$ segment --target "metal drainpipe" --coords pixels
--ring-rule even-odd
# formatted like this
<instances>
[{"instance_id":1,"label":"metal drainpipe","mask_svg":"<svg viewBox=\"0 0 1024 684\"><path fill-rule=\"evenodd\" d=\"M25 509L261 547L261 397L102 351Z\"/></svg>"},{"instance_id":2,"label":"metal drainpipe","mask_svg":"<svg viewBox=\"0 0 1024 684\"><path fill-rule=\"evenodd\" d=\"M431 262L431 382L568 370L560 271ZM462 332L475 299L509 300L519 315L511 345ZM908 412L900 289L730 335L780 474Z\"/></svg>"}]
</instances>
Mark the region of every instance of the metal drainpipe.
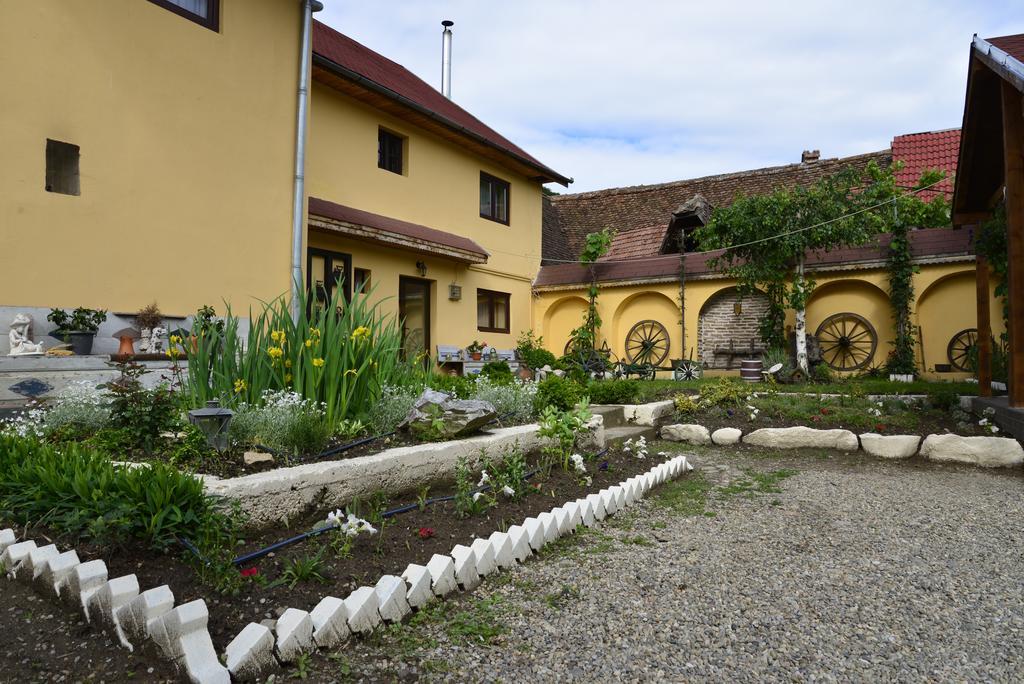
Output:
<instances>
[{"instance_id":1,"label":"metal drainpipe","mask_svg":"<svg viewBox=\"0 0 1024 684\"><path fill-rule=\"evenodd\" d=\"M291 283L291 309L293 318L297 319L299 314L300 289L302 281L302 266L304 227L303 221L305 200L304 180L307 133L307 113L308 109L311 51L312 14L323 9L323 4L317 0L302 0L303 16L297 115L292 235Z\"/></svg>"}]
</instances>

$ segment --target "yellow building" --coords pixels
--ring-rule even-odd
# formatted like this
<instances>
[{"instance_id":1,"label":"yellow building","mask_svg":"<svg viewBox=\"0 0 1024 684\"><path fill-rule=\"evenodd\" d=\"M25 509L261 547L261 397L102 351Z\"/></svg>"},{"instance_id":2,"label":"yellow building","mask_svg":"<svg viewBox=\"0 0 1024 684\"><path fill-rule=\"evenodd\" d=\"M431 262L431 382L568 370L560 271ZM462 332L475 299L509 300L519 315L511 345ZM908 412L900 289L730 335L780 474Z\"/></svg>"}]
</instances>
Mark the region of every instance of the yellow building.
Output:
<instances>
[{"instance_id":1,"label":"yellow building","mask_svg":"<svg viewBox=\"0 0 1024 684\"><path fill-rule=\"evenodd\" d=\"M131 313L155 300L174 325L202 305L230 303L236 312L288 292L292 281L296 161L304 3L287 0L44 0L0 5L0 149L5 150L0 172L0 255L0 325L4 330L16 311L34 315L34 338L44 338L48 308L86 306L114 313L97 336L96 352L114 351L110 332L131 323ZM569 182L397 64L325 26L312 23L305 188L297 204L310 213L300 222L304 276L309 287L327 291L341 275L347 289L367 282L408 320L410 348L468 344L476 338L506 349L532 323L531 284L540 265L542 182Z\"/></svg>"},{"instance_id":2,"label":"yellow building","mask_svg":"<svg viewBox=\"0 0 1024 684\"><path fill-rule=\"evenodd\" d=\"M586 288L592 273L574 262L586 234L608 227L618 231L608 253L592 271L601 287L598 305L603 324L599 338L619 360L636 361L645 342L648 346L647 358L664 368L673 367L672 360L693 359L708 369L726 371L738 368L740 359L758 357L763 350L756 327L767 306L763 295L739 296L735 281L708 266L709 254L688 254L681 264L678 237L707 221L713 207L728 204L739 194L752 195L810 183L848 166L861 168L871 161L888 165L894 157L907 164L896 179L909 187L926 168L954 172L959 130L897 136L890 150L841 159L820 159L817 152L803 154L802 163L649 186L639 186L552 197L545 207L544 263L536 283L535 325L550 350L561 355L573 329L580 325L587 305ZM839 372L859 371L884 364L894 338L886 269L887 236L874 245L807 255L807 263L817 283L807 307L807 331L816 335L824 362ZM975 340L975 264L970 230L930 229L910 233L913 258L920 270L914 277L915 298L913 320L918 327L917 365L925 377L956 379L968 377L967 351ZM935 192L950 192L951 178L935 188ZM787 329L795 325L793 311L788 314ZM685 269L685 287L680 287L680 269Z\"/></svg>"}]
</instances>

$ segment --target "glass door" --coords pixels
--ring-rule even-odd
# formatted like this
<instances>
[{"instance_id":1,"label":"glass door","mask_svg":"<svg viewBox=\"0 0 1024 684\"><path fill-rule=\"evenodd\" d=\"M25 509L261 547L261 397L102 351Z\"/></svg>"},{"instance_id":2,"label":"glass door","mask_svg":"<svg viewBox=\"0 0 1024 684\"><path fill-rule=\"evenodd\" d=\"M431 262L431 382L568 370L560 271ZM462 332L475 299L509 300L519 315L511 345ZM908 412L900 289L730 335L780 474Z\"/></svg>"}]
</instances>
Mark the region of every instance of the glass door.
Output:
<instances>
[{"instance_id":1,"label":"glass door","mask_svg":"<svg viewBox=\"0 0 1024 684\"><path fill-rule=\"evenodd\" d=\"M402 352L405 358L414 359L422 353L430 354L430 324L431 282L400 275L399 292L399 313L402 325Z\"/></svg>"}]
</instances>

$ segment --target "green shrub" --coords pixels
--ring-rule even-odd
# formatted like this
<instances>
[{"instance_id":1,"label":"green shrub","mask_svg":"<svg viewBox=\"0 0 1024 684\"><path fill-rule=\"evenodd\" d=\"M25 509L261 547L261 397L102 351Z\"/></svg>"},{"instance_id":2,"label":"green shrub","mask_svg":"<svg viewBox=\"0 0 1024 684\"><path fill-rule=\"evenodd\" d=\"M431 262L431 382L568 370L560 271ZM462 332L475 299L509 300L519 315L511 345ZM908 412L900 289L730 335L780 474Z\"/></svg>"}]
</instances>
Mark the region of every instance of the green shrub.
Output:
<instances>
[{"instance_id":1,"label":"green shrub","mask_svg":"<svg viewBox=\"0 0 1024 684\"><path fill-rule=\"evenodd\" d=\"M693 396L683 393L677 393L673 399L676 411L678 413L686 415L695 413L699 410L700 406L697 400L695 400Z\"/></svg>"},{"instance_id":2,"label":"green shrub","mask_svg":"<svg viewBox=\"0 0 1024 684\"><path fill-rule=\"evenodd\" d=\"M828 384L835 381L835 374L831 368L826 363L822 362L812 367L811 372L811 379L815 382L823 384Z\"/></svg>"},{"instance_id":3,"label":"green shrub","mask_svg":"<svg viewBox=\"0 0 1024 684\"><path fill-rule=\"evenodd\" d=\"M527 330L519 337L516 350L517 355L521 362L531 369L536 370L543 368L546 365L554 367L556 360L555 355L543 347L543 337L534 337L533 330Z\"/></svg>"},{"instance_id":4,"label":"green shrub","mask_svg":"<svg viewBox=\"0 0 1024 684\"><path fill-rule=\"evenodd\" d=\"M512 382L515 378L510 366L505 360L487 362L481 369L480 376L486 377L496 384L507 384Z\"/></svg>"},{"instance_id":5,"label":"green shrub","mask_svg":"<svg viewBox=\"0 0 1024 684\"><path fill-rule=\"evenodd\" d=\"M261 405L240 404L229 426L230 436L234 442L247 446L260 444L290 455L300 455L317 453L325 447L333 432L321 406L292 392L266 392Z\"/></svg>"},{"instance_id":6,"label":"green shrub","mask_svg":"<svg viewBox=\"0 0 1024 684\"><path fill-rule=\"evenodd\" d=\"M420 395L420 392L412 388L392 387L385 387L380 397L369 416L369 424L373 435L380 435L389 433L397 429L398 425L404 420Z\"/></svg>"},{"instance_id":7,"label":"green shrub","mask_svg":"<svg viewBox=\"0 0 1024 684\"><path fill-rule=\"evenodd\" d=\"M537 391L536 383L513 379L509 384L496 384L485 376L477 377L475 388L472 395L473 399L482 400L491 403L502 420L510 422L526 422L534 416L534 402Z\"/></svg>"},{"instance_id":8,"label":"green shrub","mask_svg":"<svg viewBox=\"0 0 1024 684\"><path fill-rule=\"evenodd\" d=\"M537 384L537 391L534 401L534 407L538 413L550 406L562 411L570 411L585 395L583 386L572 380L551 375Z\"/></svg>"},{"instance_id":9,"label":"green shrub","mask_svg":"<svg viewBox=\"0 0 1024 684\"><path fill-rule=\"evenodd\" d=\"M428 380L428 386L432 389L446 393L460 399L469 399L474 389L474 379L470 377L435 373Z\"/></svg>"},{"instance_id":10,"label":"green shrub","mask_svg":"<svg viewBox=\"0 0 1024 684\"><path fill-rule=\"evenodd\" d=\"M122 375L108 384L107 388L111 395L109 425L127 438L127 447L132 450L140 449L151 454L162 439L160 433L173 430L182 424L176 397L166 385L151 389L144 388L139 378L147 371L141 363L127 363L118 365Z\"/></svg>"},{"instance_id":11,"label":"green shrub","mask_svg":"<svg viewBox=\"0 0 1024 684\"><path fill-rule=\"evenodd\" d=\"M116 467L106 456L77 444L68 444L59 448L29 439L0 436L0 518L20 524L43 524L59 532L105 541L124 543L137 539L159 550L176 544L176 537L186 537L204 548L226 545L233 532L230 519L216 508L214 499L204 493L202 481L167 464L157 463L135 468Z\"/></svg>"},{"instance_id":12,"label":"green shrub","mask_svg":"<svg viewBox=\"0 0 1024 684\"><path fill-rule=\"evenodd\" d=\"M950 389L935 389L928 392L927 397L928 403L932 408L944 411L950 411L954 408L959 408L960 404L959 395L954 391Z\"/></svg>"},{"instance_id":13,"label":"green shrub","mask_svg":"<svg viewBox=\"0 0 1024 684\"><path fill-rule=\"evenodd\" d=\"M738 379L731 377L721 377L703 386L700 395L700 404L707 407L715 406L724 407L737 407L744 403L751 390L750 387Z\"/></svg>"},{"instance_id":14,"label":"green shrub","mask_svg":"<svg viewBox=\"0 0 1024 684\"><path fill-rule=\"evenodd\" d=\"M587 390L592 404L632 404L637 402L641 394L642 389L639 380L619 379L611 380L593 381L588 385Z\"/></svg>"}]
</instances>

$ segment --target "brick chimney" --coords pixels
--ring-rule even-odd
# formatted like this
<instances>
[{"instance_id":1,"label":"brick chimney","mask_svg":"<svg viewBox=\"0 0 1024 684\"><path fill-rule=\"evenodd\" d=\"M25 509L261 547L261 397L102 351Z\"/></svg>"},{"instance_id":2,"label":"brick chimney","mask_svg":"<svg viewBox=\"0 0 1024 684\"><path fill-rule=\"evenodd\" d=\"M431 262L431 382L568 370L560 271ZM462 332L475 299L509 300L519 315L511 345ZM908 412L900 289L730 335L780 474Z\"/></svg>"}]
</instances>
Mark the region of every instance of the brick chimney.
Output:
<instances>
[{"instance_id":1,"label":"brick chimney","mask_svg":"<svg viewBox=\"0 0 1024 684\"><path fill-rule=\"evenodd\" d=\"M802 152L801 163L808 163L817 162L820 157L820 150L805 150Z\"/></svg>"}]
</instances>

